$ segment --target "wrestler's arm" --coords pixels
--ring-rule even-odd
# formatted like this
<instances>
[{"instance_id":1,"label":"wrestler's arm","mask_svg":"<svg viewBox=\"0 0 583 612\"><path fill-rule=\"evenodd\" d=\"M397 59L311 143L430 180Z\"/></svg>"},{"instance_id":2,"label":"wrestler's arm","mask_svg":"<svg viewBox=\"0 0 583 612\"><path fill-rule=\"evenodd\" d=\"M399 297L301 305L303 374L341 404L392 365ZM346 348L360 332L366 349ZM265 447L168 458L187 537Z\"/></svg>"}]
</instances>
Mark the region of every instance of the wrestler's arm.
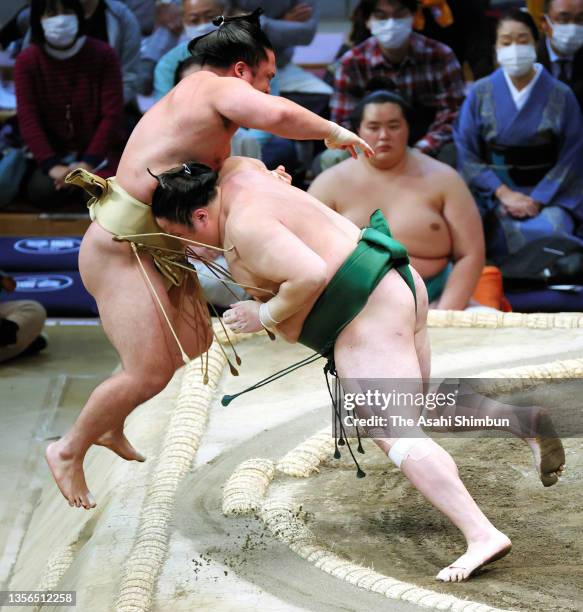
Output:
<instances>
[{"instance_id":1,"label":"wrestler's arm","mask_svg":"<svg viewBox=\"0 0 583 612\"><path fill-rule=\"evenodd\" d=\"M325 286L327 278L327 266L325 261L279 221L271 217L263 217L259 221L255 210L252 215L246 212L231 220L229 233L241 261L255 276L277 284L279 288L277 294L268 301L268 311L272 320L280 323L290 318L318 296ZM225 321L237 331L258 331L262 327L258 322L258 305L251 302L241 302L225 314Z\"/></svg>"},{"instance_id":2,"label":"wrestler's arm","mask_svg":"<svg viewBox=\"0 0 583 612\"><path fill-rule=\"evenodd\" d=\"M439 309L463 310L467 307L481 275L485 262L485 244L482 224L477 207L469 190L458 174L453 170L448 168L442 179L444 186L444 217L449 227L453 245L453 257L454 265L438 305Z\"/></svg>"},{"instance_id":3,"label":"wrestler's arm","mask_svg":"<svg viewBox=\"0 0 583 612\"><path fill-rule=\"evenodd\" d=\"M209 81L208 88L212 106L221 115L238 126L266 131L283 138L298 140L325 140L328 147L348 150L353 156L358 157L354 147L360 147L369 157L375 154L365 141L351 132L282 97L269 95L256 90L247 82L234 77L218 77Z\"/></svg>"}]
</instances>

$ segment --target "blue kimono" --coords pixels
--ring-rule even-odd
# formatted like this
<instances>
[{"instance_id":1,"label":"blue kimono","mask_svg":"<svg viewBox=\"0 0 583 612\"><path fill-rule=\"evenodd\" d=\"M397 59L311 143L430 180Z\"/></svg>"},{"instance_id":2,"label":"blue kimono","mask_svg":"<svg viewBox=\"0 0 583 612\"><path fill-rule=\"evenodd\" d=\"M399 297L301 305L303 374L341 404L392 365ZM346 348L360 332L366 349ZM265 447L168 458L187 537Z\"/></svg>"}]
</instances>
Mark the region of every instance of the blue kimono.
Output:
<instances>
[{"instance_id":1,"label":"blue kimono","mask_svg":"<svg viewBox=\"0 0 583 612\"><path fill-rule=\"evenodd\" d=\"M552 77L543 67L522 110L517 109L502 69L477 82L471 90L461 110L455 130L455 138L458 155L458 169L473 192L485 224L488 255L495 263L501 263L504 259L532 241L543 237L573 235L576 229L583 221L583 117L577 101L570 88ZM536 218L516 219L504 214L500 203L494 193L503 184L513 190L526 194L543 206Z\"/></svg>"}]
</instances>

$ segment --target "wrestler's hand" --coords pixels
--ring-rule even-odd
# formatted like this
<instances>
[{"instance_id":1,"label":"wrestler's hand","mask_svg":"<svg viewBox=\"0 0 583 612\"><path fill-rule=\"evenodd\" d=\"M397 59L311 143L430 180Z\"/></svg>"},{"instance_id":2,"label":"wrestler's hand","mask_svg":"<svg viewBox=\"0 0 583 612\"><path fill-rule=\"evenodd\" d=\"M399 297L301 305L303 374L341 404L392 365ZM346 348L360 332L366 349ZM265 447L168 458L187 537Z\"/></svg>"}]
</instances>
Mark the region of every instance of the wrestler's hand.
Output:
<instances>
[{"instance_id":1,"label":"wrestler's hand","mask_svg":"<svg viewBox=\"0 0 583 612\"><path fill-rule=\"evenodd\" d=\"M270 173L275 177L285 182L290 185L292 184L292 177L286 171L284 165L280 165L274 170Z\"/></svg>"},{"instance_id":2,"label":"wrestler's hand","mask_svg":"<svg viewBox=\"0 0 583 612\"><path fill-rule=\"evenodd\" d=\"M260 304L253 300L248 300L235 303L231 305L229 310L225 311L222 318L226 326L232 331L236 333L250 333L262 331L264 329L259 317L259 312Z\"/></svg>"},{"instance_id":3,"label":"wrestler's hand","mask_svg":"<svg viewBox=\"0 0 583 612\"><path fill-rule=\"evenodd\" d=\"M333 122L330 122L331 128L330 135L323 141L328 149L341 149L349 152L355 160L358 156L356 148L360 148L364 153L369 158L374 156L374 151L367 142L352 132Z\"/></svg>"}]
</instances>

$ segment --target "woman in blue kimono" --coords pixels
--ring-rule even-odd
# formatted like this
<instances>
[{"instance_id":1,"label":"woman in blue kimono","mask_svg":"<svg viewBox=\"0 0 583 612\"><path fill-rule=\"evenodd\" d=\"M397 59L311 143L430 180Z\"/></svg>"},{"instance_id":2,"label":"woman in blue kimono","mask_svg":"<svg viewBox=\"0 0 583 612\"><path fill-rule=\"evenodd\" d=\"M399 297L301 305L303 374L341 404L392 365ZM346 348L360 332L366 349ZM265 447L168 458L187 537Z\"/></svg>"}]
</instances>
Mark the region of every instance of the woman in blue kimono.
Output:
<instances>
[{"instance_id":1,"label":"woman in blue kimono","mask_svg":"<svg viewBox=\"0 0 583 612\"><path fill-rule=\"evenodd\" d=\"M461 110L455 133L459 169L474 194L485 224L488 255L497 264L533 240L553 236L573 236L583 219L583 118L576 99L568 87L551 76L541 65L536 63L535 46L539 33L530 15L522 11L512 11L500 20L497 31L496 52L500 68L473 86Z\"/></svg>"}]
</instances>

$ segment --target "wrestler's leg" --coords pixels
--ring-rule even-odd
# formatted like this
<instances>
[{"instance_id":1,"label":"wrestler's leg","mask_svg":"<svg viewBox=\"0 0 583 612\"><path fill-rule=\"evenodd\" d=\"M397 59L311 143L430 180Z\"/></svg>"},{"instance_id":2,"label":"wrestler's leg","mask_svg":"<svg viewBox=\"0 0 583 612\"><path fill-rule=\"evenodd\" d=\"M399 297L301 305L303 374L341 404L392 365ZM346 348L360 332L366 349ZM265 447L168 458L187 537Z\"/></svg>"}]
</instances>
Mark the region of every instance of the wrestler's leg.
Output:
<instances>
[{"instance_id":1,"label":"wrestler's leg","mask_svg":"<svg viewBox=\"0 0 583 612\"><path fill-rule=\"evenodd\" d=\"M210 342L208 324L208 310L204 299L198 299L197 284L193 276L187 275L180 288L173 286L168 292L168 298L174 309L167 310L172 317L173 327L182 346L188 356L192 358L198 356L201 352L199 347L205 346ZM94 444L108 448L126 460L144 461L145 457L136 450L124 434L124 419L113 429L104 433Z\"/></svg>"},{"instance_id":2,"label":"wrestler's leg","mask_svg":"<svg viewBox=\"0 0 583 612\"><path fill-rule=\"evenodd\" d=\"M506 404L470 391L462 392L462 396L457 405L435 409L435 417L444 417L445 421L453 424L427 427L426 430L438 432L462 432L494 430L510 433L523 440L529 446L533 456L535 467L544 486L551 486L557 482L565 468L565 455L563 445L555 430L550 414L541 406L515 406ZM486 418L501 425L489 425L483 424ZM465 417L463 424L455 424L455 418Z\"/></svg>"},{"instance_id":3,"label":"wrestler's leg","mask_svg":"<svg viewBox=\"0 0 583 612\"><path fill-rule=\"evenodd\" d=\"M105 381L94 390L71 430L63 438L47 447L47 460L62 493L72 505L90 507L94 505L86 485L83 473L83 459L89 447L107 433L123 436L123 424L127 416L134 408L157 394L166 386L176 369L182 362L179 351L160 310L145 282L134 256L127 245L115 244L115 252L93 246L90 236L81 253L80 264L84 281L97 301L104 330L121 357L122 371ZM142 256L142 262L172 322L177 320L177 314L169 299L161 276L157 273L149 256ZM185 350L193 356L207 348L211 338L206 338L201 345L184 346ZM103 231L90 229L93 233Z\"/></svg>"},{"instance_id":4,"label":"wrestler's leg","mask_svg":"<svg viewBox=\"0 0 583 612\"><path fill-rule=\"evenodd\" d=\"M415 344L415 332L418 327L411 293L400 278L391 271L383 280L372 295L366 307L345 329L338 337L335 348L335 360L338 373L342 378L375 379L403 378L420 379L421 371ZM442 580L464 580L477 568L509 550L510 540L493 526L475 503L459 477L455 463L449 454L433 441L423 440L423 453L404 458L401 468L406 477L433 505L444 513L463 533L468 545L466 553L451 566L442 570L438 576ZM393 445L394 440L381 440L378 445L385 450Z\"/></svg>"},{"instance_id":5,"label":"wrestler's leg","mask_svg":"<svg viewBox=\"0 0 583 612\"><path fill-rule=\"evenodd\" d=\"M554 429L550 415L540 407L518 407L507 405L486 397L477 395L471 399L472 407L465 400L462 412L456 411L456 406L434 411L436 416L452 417L462 415L475 418L472 422L480 423L476 419L484 419L489 417L496 422L504 422L502 426L494 427L477 424L472 424L461 426L434 426L425 429L437 432L456 432L479 431L495 429L508 432L520 438L529 445L533 456L535 467L544 486L550 486L556 483L565 469L565 456L562 442L555 433L553 436ZM412 268L417 290L417 318L415 334L415 345L423 379L428 380L431 372L430 347L427 329L427 312L423 280ZM419 286L423 282L423 289Z\"/></svg>"}]
</instances>

